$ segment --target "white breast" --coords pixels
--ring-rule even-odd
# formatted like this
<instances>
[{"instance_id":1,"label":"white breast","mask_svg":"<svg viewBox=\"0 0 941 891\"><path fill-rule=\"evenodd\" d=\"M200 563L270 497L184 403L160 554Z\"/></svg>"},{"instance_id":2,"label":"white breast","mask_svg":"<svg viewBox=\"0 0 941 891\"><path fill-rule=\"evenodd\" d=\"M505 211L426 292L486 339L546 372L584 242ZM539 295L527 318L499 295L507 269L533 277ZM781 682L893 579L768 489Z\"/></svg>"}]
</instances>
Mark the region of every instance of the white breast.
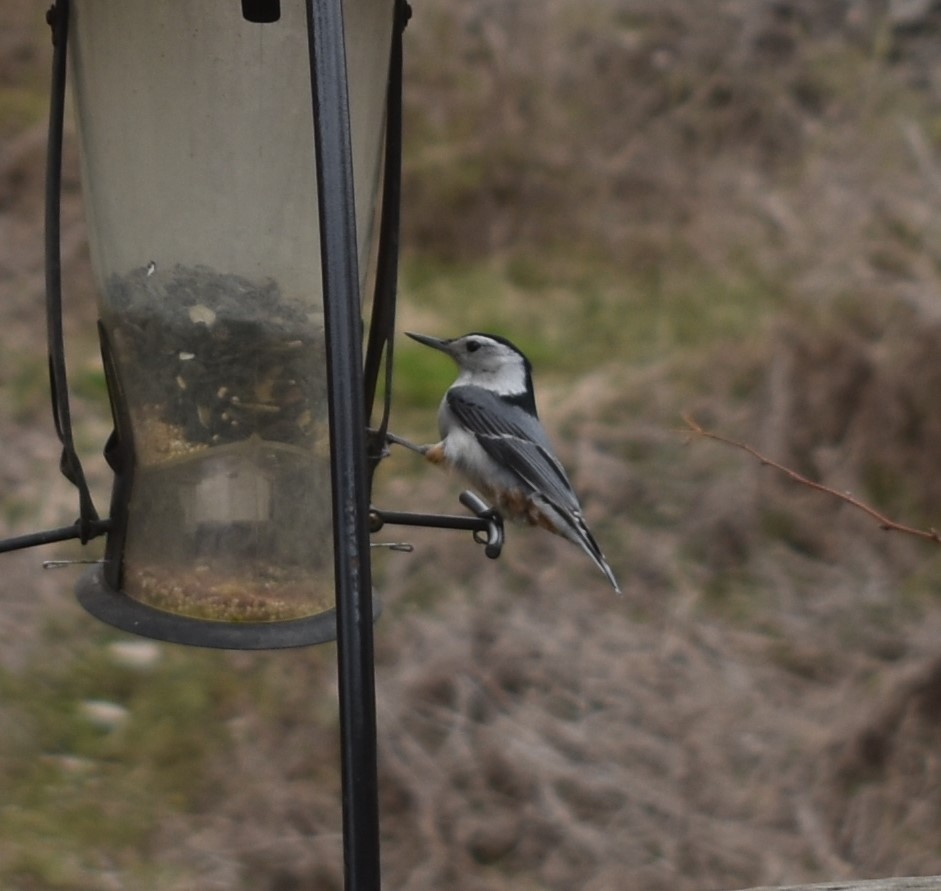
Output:
<instances>
[{"instance_id":1,"label":"white breast","mask_svg":"<svg viewBox=\"0 0 941 891\"><path fill-rule=\"evenodd\" d=\"M515 477L495 462L482 447L475 436L457 422L444 399L439 410L438 420L447 464L464 474L474 485L486 492L490 492L504 488L517 488L519 484Z\"/></svg>"}]
</instances>

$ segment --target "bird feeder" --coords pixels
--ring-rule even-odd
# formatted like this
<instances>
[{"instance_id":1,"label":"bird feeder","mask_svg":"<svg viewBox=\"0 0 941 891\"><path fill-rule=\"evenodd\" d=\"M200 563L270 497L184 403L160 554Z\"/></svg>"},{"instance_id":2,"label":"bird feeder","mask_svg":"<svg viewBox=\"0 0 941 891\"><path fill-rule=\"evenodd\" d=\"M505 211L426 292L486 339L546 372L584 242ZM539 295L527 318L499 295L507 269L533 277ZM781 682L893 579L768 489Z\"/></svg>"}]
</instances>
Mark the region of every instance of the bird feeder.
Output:
<instances>
[{"instance_id":1,"label":"bird feeder","mask_svg":"<svg viewBox=\"0 0 941 891\"><path fill-rule=\"evenodd\" d=\"M245 649L297 646L334 639L345 615L351 636L375 615L370 586L369 534L391 523L472 530L492 558L500 553L503 529L495 512L469 492L461 500L475 516L454 517L370 509L371 473L383 455L390 406L401 156L401 34L410 11L405 0L242 0L241 7L226 0L57 0L49 12L54 46L46 193L46 293L53 414L62 449L61 471L79 490L80 517L72 526L0 541L0 552L57 541L107 536L104 559L78 582L79 599L89 612L118 628L176 643ZM59 230L63 128L67 69L72 83L91 258L99 296L99 337L114 426L104 454L115 475L109 518L98 516L72 436L63 333ZM376 256L371 320L364 362L362 304L368 257ZM385 363L383 418L369 436L366 428Z\"/></svg>"},{"instance_id":2,"label":"bird feeder","mask_svg":"<svg viewBox=\"0 0 941 891\"><path fill-rule=\"evenodd\" d=\"M61 306L50 309L55 414L64 446L63 469L83 493L79 538L108 533L104 559L79 582L79 599L91 613L118 627L166 640L215 646L256 648L314 643L336 637L332 401L339 390L362 386L360 305L372 242L385 130L395 0L343 0L341 53L316 45L329 37L319 21L324 5L298 3L163 0L59 0L50 12L55 42L53 118L61 108L68 49L91 258L99 296L99 335L115 429L105 453L116 476L108 521L99 521L71 442L61 345ZM51 192L58 193L54 134L50 141ZM52 245L51 291L58 290L57 244ZM351 427L351 406L341 405L342 426ZM330 312L346 326L330 328Z\"/></svg>"},{"instance_id":3,"label":"bird feeder","mask_svg":"<svg viewBox=\"0 0 941 891\"><path fill-rule=\"evenodd\" d=\"M108 619L118 604L132 622L173 617L241 626L243 638L318 638L331 624L316 621L335 605L327 351L311 104L310 57L302 4L284 3L275 21L250 22L227 0L193 3L144 0L73 0L72 72L91 253L100 296L101 342L117 434L112 458L118 475L105 563L80 588L84 606ZM343 7L346 29L357 254L367 257L380 169L393 7L387 0L346 0Z\"/></svg>"}]
</instances>

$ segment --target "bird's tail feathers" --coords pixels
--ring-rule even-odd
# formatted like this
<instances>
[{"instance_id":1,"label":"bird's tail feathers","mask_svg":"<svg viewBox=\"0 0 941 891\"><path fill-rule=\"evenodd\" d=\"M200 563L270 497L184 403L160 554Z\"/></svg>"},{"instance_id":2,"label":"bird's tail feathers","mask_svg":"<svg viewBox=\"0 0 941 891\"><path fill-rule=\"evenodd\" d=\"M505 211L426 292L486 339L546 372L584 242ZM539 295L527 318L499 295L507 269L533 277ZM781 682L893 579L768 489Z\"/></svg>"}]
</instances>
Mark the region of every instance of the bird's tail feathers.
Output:
<instances>
[{"instance_id":1,"label":"bird's tail feathers","mask_svg":"<svg viewBox=\"0 0 941 891\"><path fill-rule=\"evenodd\" d=\"M580 513L573 516L566 513L562 513L563 518L568 521L572 534L568 537L584 550L605 576L618 595L623 593L600 547L584 521Z\"/></svg>"},{"instance_id":2,"label":"bird's tail feathers","mask_svg":"<svg viewBox=\"0 0 941 891\"><path fill-rule=\"evenodd\" d=\"M622 591L603 553L600 549L588 530L585 530L590 540L590 545L584 541L580 541L584 550L585 550L605 576L618 595L622 595Z\"/></svg>"}]
</instances>

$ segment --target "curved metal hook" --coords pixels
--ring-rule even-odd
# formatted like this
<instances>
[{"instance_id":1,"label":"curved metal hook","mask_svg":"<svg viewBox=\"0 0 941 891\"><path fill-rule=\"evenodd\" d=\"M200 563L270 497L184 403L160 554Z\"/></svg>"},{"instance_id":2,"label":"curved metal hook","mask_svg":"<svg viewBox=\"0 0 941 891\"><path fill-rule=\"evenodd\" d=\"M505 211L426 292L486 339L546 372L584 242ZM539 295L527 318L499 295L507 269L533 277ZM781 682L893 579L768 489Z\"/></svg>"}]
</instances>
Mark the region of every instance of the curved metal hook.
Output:
<instances>
[{"instance_id":1,"label":"curved metal hook","mask_svg":"<svg viewBox=\"0 0 941 891\"><path fill-rule=\"evenodd\" d=\"M477 542L485 545L485 553L488 558L495 559L500 556L504 542L504 535L503 518L494 507L490 506L472 491L466 490L459 497L461 503L487 524L485 529L478 529L474 531L474 537Z\"/></svg>"}]
</instances>

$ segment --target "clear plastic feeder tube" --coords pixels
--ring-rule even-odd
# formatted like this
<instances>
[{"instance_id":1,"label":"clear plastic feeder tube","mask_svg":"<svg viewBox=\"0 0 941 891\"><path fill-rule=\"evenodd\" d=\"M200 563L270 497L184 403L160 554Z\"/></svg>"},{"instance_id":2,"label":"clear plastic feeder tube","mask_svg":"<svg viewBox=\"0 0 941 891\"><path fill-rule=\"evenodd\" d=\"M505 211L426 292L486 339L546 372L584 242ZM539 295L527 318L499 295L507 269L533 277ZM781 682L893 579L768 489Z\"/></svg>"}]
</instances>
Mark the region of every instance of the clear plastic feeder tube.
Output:
<instances>
[{"instance_id":1,"label":"clear plastic feeder tube","mask_svg":"<svg viewBox=\"0 0 941 891\"><path fill-rule=\"evenodd\" d=\"M274 621L312 616L333 606L333 555L326 369L309 63L304 4L283 3L279 22L250 24L231 0L73 0L71 56L91 254L99 288L102 337L117 426L123 451L121 496L112 511L121 533L119 553L109 553L108 583L145 604L184 616L225 621ZM381 155L392 11L390 0L345 0L358 243L361 257L368 257Z\"/></svg>"}]
</instances>

